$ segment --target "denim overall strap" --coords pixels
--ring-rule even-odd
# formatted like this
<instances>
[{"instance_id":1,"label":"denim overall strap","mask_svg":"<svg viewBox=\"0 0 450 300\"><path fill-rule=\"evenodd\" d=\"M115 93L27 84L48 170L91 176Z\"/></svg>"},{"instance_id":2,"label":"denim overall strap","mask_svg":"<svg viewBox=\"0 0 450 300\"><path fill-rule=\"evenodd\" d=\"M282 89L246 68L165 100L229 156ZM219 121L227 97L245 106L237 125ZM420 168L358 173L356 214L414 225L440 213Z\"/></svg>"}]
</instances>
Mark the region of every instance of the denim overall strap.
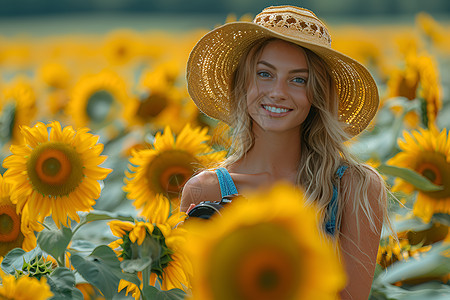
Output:
<instances>
[{"instance_id":1,"label":"denim overall strap","mask_svg":"<svg viewBox=\"0 0 450 300\"><path fill-rule=\"evenodd\" d=\"M215 170L215 171L217 175L219 182L221 193L221 197L223 198L230 195L237 194L238 192L236 187L228 171L224 168L219 168Z\"/></svg>"},{"instance_id":2,"label":"denim overall strap","mask_svg":"<svg viewBox=\"0 0 450 300\"><path fill-rule=\"evenodd\" d=\"M336 219L338 207L338 191L337 187L333 184L333 193L332 198L328 206L327 210L329 218L325 225L325 231L331 235L334 236L336 227L339 228L339 224L336 224ZM338 169L336 173L336 174L340 180L344 174L344 173L348 166L344 165L341 165Z\"/></svg>"}]
</instances>

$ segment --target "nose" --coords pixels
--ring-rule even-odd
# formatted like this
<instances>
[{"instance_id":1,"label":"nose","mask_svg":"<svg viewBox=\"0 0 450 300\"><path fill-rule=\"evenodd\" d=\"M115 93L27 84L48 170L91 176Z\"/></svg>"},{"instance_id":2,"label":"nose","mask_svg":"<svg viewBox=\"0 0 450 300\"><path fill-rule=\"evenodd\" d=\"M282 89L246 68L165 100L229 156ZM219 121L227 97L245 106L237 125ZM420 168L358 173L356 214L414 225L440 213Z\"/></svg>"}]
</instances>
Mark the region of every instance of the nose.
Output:
<instances>
[{"instance_id":1,"label":"nose","mask_svg":"<svg viewBox=\"0 0 450 300\"><path fill-rule=\"evenodd\" d=\"M270 91L269 92L269 97L273 100L286 100L287 98L287 84L284 80L278 79L277 78L274 82L272 87Z\"/></svg>"}]
</instances>

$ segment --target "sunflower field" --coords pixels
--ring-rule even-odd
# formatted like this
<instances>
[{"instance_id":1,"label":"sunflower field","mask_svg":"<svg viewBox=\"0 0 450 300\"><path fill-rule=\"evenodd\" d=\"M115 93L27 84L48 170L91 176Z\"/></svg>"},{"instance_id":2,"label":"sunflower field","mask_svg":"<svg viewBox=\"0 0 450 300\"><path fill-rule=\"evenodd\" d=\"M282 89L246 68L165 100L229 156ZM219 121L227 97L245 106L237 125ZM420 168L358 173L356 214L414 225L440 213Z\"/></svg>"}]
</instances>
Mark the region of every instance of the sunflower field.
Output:
<instances>
[{"instance_id":1,"label":"sunflower field","mask_svg":"<svg viewBox=\"0 0 450 300\"><path fill-rule=\"evenodd\" d=\"M225 158L231 142L227 125L204 116L189 98L185 80L185 66L190 51L208 27L181 33L117 29L106 34L62 35L37 38L18 36L0 36L0 145L1 149L0 204L0 299L17 299L332 299L345 285L344 270L330 242L320 240L313 211L301 204L302 195L292 187L280 184L266 191L257 191L248 199L259 202L257 206L243 203L224 211L231 221L218 218L208 223L185 222L186 214L179 211L181 189L197 169L212 166ZM367 131L347 143L349 148L363 161L377 168L391 188L389 212L395 232L383 229L370 299L436 300L450 298L450 136L447 128L450 124L450 25L438 22L429 15L422 13L417 15L413 26L397 25L334 26L331 31L334 48L358 60L368 67L379 85L380 105L377 115ZM264 266L274 271L262 272ZM240 20L252 20L249 15Z\"/></svg>"}]
</instances>

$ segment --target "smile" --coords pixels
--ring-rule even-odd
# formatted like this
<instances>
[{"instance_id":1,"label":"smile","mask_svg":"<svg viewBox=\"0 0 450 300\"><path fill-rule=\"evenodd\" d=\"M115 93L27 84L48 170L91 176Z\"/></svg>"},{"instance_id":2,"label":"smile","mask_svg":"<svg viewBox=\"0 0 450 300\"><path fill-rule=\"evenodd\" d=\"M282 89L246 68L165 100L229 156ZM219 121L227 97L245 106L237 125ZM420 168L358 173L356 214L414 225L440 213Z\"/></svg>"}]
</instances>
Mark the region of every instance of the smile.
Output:
<instances>
[{"instance_id":1,"label":"smile","mask_svg":"<svg viewBox=\"0 0 450 300\"><path fill-rule=\"evenodd\" d=\"M262 105L263 108L268 111L274 113L286 113L292 110L292 109L285 108L272 106L268 105Z\"/></svg>"}]
</instances>

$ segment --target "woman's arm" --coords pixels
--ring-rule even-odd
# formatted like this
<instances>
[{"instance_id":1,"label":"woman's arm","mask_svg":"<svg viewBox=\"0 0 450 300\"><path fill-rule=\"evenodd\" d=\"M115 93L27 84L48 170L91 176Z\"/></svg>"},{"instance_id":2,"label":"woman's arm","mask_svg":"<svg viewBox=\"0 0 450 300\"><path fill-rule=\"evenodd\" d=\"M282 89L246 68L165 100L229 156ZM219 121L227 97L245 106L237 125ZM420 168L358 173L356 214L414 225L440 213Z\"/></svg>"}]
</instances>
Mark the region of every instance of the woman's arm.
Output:
<instances>
[{"instance_id":1,"label":"woman's arm","mask_svg":"<svg viewBox=\"0 0 450 300\"><path fill-rule=\"evenodd\" d=\"M217 177L215 173L211 171L204 171L188 180L184 186L182 192L181 198L180 211L186 212L192 204L196 205L203 201L220 201L221 197L220 189Z\"/></svg>"},{"instance_id":2,"label":"woman's arm","mask_svg":"<svg viewBox=\"0 0 450 300\"><path fill-rule=\"evenodd\" d=\"M354 176L350 170L343 177L341 183L341 189L344 189L344 205L341 223L341 229L339 243L344 264L348 278L347 286L341 293L341 299L364 300L368 299L373 279L382 225L386 202L386 193L384 188L384 184L378 175L374 173L376 171L369 171L368 178L367 195L370 208L369 214L372 218L371 222L360 206L359 212L354 210L354 203L361 200L356 199L352 192L356 188L360 188L358 176Z\"/></svg>"}]
</instances>

